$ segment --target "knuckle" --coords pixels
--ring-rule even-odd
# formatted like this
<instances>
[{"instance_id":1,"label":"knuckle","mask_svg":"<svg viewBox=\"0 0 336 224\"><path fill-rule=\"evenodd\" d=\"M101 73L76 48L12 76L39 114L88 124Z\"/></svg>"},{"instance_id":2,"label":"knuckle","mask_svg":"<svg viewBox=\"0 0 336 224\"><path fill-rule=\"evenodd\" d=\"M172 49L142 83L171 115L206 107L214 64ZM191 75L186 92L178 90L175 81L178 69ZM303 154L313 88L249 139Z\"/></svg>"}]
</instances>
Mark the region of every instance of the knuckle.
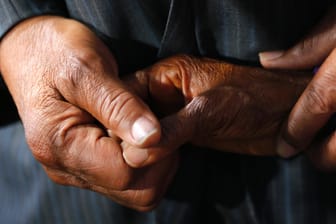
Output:
<instances>
[{"instance_id":1,"label":"knuckle","mask_svg":"<svg viewBox=\"0 0 336 224\"><path fill-rule=\"evenodd\" d=\"M309 112L315 115L324 115L329 113L335 109L334 103L332 98L332 94L336 93L336 89L332 87L331 88L329 84L327 85L316 84L308 87L306 91L306 96L305 100L304 107L303 106L304 111Z\"/></svg>"},{"instance_id":2,"label":"knuckle","mask_svg":"<svg viewBox=\"0 0 336 224\"><path fill-rule=\"evenodd\" d=\"M101 117L107 117L110 125L111 125L112 130L115 130L124 123L124 122L133 117L139 112L137 107L139 107L138 101L133 95L121 88L114 90L108 94L104 94L101 98L100 108L99 110L101 113Z\"/></svg>"},{"instance_id":3,"label":"knuckle","mask_svg":"<svg viewBox=\"0 0 336 224\"><path fill-rule=\"evenodd\" d=\"M69 180L71 178L66 178L63 176L57 175L47 172L47 174L50 179L51 180L55 183L57 184L66 186L70 185Z\"/></svg>"},{"instance_id":4,"label":"knuckle","mask_svg":"<svg viewBox=\"0 0 336 224\"><path fill-rule=\"evenodd\" d=\"M158 64L160 73L164 74L169 77L181 80L187 78L192 71L192 69L196 69L195 68L196 63L192 63L195 61L194 60L191 56L185 55L176 55L178 56L171 57L163 61Z\"/></svg>"},{"instance_id":5,"label":"knuckle","mask_svg":"<svg viewBox=\"0 0 336 224\"><path fill-rule=\"evenodd\" d=\"M315 166L322 171L334 171L336 167L336 134L335 132L326 140L327 141L321 144L319 141L318 144L313 147L309 154L309 157L312 161Z\"/></svg>"},{"instance_id":6,"label":"knuckle","mask_svg":"<svg viewBox=\"0 0 336 224\"><path fill-rule=\"evenodd\" d=\"M130 179L132 178L123 177L125 178L120 178L114 181L112 185L113 185L113 189L119 191L125 191L129 190L133 183L134 182Z\"/></svg>"},{"instance_id":7,"label":"knuckle","mask_svg":"<svg viewBox=\"0 0 336 224\"><path fill-rule=\"evenodd\" d=\"M148 211L152 209L158 205L159 199L157 196L153 196L149 198L144 201L143 200L142 207L142 208L147 210Z\"/></svg>"},{"instance_id":8,"label":"knuckle","mask_svg":"<svg viewBox=\"0 0 336 224\"><path fill-rule=\"evenodd\" d=\"M149 193L145 191L141 191L133 196L138 198L130 201L136 201L137 208L135 209L142 211L149 211L156 207L157 206L159 202L161 197L160 198L155 190L154 191Z\"/></svg>"},{"instance_id":9,"label":"knuckle","mask_svg":"<svg viewBox=\"0 0 336 224\"><path fill-rule=\"evenodd\" d=\"M71 127L71 123L64 122L58 123L51 122L44 122L44 119L48 116L42 115L37 119L33 119L28 122L25 122L25 130L26 140L35 158L43 164L50 167L60 167L64 164L66 157L68 154L67 146L70 144L74 137L73 132L69 131ZM49 116L49 121L52 119Z\"/></svg>"},{"instance_id":10,"label":"knuckle","mask_svg":"<svg viewBox=\"0 0 336 224\"><path fill-rule=\"evenodd\" d=\"M74 186L79 187L85 189L90 189L90 186L88 182L79 177L74 176L70 174L64 173L61 171L54 172L56 171L49 172L47 170L47 174L50 179L55 183L60 185L69 186Z\"/></svg>"},{"instance_id":11,"label":"knuckle","mask_svg":"<svg viewBox=\"0 0 336 224\"><path fill-rule=\"evenodd\" d=\"M204 94L194 98L191 103L187 106L188 112L187 117L194 118L196 130L207 130L205 131L196 131L202 135L205 133L214 136L227 135L232 125L236 123L240 123L239 119L240 119L239 115L244 108L242 107L250 102L250 97L246 93L242 92L237 92L235 88L227 87L223 87L216 90L208 92ZM229 110L223 112L223 108L227 108L227 105L232 105ZM225 91L225 97L217 92L219 91Z\"/></svg>"},{"instance_id":12,"label":"knuckle","mask_svg":"<svg viewBox=\"0 0 336 224\"><path fill-rule=\"evenodd\" d=\"M306 140L300 140L302 139L297 137L300 136L301 136L297 129L298 125L296 124L299 123L295 120L293 120L287 124L287 131L281 135L282 138L286 144L296 149L301 150L305 147L307 143Z\"/></svg>"},{"instance_id":13,"label":"knuckle","mask_svg":"<svg viewBox=\"0 0 336 224\"><path fill-rule=\"evenodd\" d=\"M91 83L98 80L92 78L92 74L102 73L100 72L102 66L99 66L100 60L98 59L96 54L89 51L84 51L79 55L77 54L64 59L65 66L58 68L58 72L54 78L54 82L55 82L58 89L60 89L63 94L74 94L75 90L81 90L85 91L89 88L92 88L88 90L89 94L92 93L99 84L100 83ZM71 97L66 95L65 95L65 97Z\"/></svg>"},{"instance_id":14,"label":"knuckle","mask_svg":"<svg viewBox=\"0 0 336 224\"><path fill-rule=\"evenodd\" d=\"M187 116L191 117L196 116L205 112L207 107L210 106L211 103L209 97L205 96L207 95L201 95L203 96L198 96L194 98L193 99L186 107L187 111Z\"/></svg>"},{"instance_id":15,"label":"knuckle","mask_svg":"<svg viewBox=\"0 0 336 224\"><path fill-rule=\"evenodd\" d=\"M26 140L31 150L34 157L43 164L48 165L55 165L56 162L54 158L50 148L48 142L44 141L44 139L43 135L34 128L28 127L30 128L26 128Z\"/></svg>"},{"instance_id":16,"label":"knuckle","mask_svg":"<svg viewBox=\"0 0 336 224\"><path fill-rule=\"evenodd\" d=\"M176 69L175 73L177 73L175 76L179 77L179 79L181 82L180 87L184 93L184 94L188 94L188 91L189 90L188 86L190 82L191 76L192 75L198 74L200 71L200 70L197 65L199 64L197 63L195 63L195 59L189 56L185 55L179 55L178 57L177 55L176 65ZM192 94L190 93L189 93L190 96Z\"/></svg>"},{"instance_id":17,"label":"knuckle","mask_svg":"<svg viewBox=\"0 0 336 224\"><path fill-rule=\"evenodd\" d=\"M72 57L72 58L66 61L67 65L60 69L58 73L58 76L56 80L59 85L60 89L63 89L64 87L69 90L78 88L80 81L84 78L83 74L84 72L87 68L86 64L81 60L80 59L76 59Z\"/></svg>"},{"instance_id":18,"label":"knuckle","mask_svg":"<svg viewBox=\"0 0 336 224\"><path fill-rule=\"evenodd\" d=\"M154 208L158 206L158 204L152 204L154 205L144 206L140 206L134 207L135 210L139 212L149 212L153 210Z\"/></svg>"},{"instance_id":19,"label":"knuckle","mask_svg":"<svg viewBox=\"0 0 336 224\"><path fill-rule=\"evenodd\" d=\"M188 55L183 54L177 55L164 60L167 64L173 67L175 67L182 68L192 66L190 65L194 64L193 62L194 58Z\"/></svg>"},{"instance_id":20,"label":"knuckle","mask_svg":"<svg viewBox=\"0 0 336 224\"><path fill-rule=\"evenodd\" d=\"M62 185L70 185L70 183L69 179L68 174L64 173L63 171L52 168L47 166L43 166L44 169L48 176L54 183Z\"/></svg>"},{"instance_id":21,"label":"knuckle","mask_svg":"<svg viewBox=\"0 0 336 224\"><path fill-rule=\"evenodd\" d=\"M163 60L158 63L157 63L148 70L148 74L150 74L150 85L154 80L155 84L161 84L159 85L160 87L167 86L171 86L175 87L179 89L181 88L181 82L182 78L186 76L187 72L186 71L187 66L185 65L188 63L187 56L183 56L179 55L181 56L176 56L166 59ZM156 87L155 85L151 85L151 88Z\"/></svg>"},{"instance_id":22,"label":"knuckle","mask_svg":"<svg viewBox=\"0 0 336 224\"><path fill-rule=\"evenodd\" d=\"M299 43L293 50L292 52L295 56L299 56L308 53L310 53L313 48L317 46L315 45L318 44L319 39L318 41L317 37L310 37L312 38L308 38Z\"/></svg>"}]
</instances>

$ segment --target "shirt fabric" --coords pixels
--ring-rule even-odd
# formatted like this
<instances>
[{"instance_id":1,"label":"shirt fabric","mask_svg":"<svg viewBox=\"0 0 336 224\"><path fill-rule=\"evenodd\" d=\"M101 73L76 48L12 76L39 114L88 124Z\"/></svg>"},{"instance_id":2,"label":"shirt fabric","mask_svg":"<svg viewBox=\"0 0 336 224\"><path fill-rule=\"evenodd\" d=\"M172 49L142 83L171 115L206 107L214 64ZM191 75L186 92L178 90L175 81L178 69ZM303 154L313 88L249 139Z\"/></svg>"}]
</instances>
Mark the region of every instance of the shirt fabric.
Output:
<instances>
[{"instance_id":1,"label":"shirt fabric","mask_svg":"<svg viewBox=\"0 0 336 224\"><path fill-rule=\"evenodd\" d=\"M212 151L208 149L198 149L187 146L183 151L181 166L174 181L161 205L153 212L141 214L121 207L94 193L77 189L57 186L49 181L36 161L32 158L24 141L23 130L20 124L15 123L0 128L0 204L0 223L142 223L146 224L157 223L230 223L276 223L283 224L336 223L335 205L336 201L334 174L319 173L304 156L300 156L291 160L283 160L272 157L252 157ZM22 20L36 15L49 14L65 16L85 23L104 41L116 57L121 71L121 75L149 65L161 58L180 53L230 60L237 63L258 65L258 52L265 50L284 49L292 45L312 28L331 5L333 1L291 0L193 0L176 0L166 1L144 0L140 1L128 0L75 0L59 1L19 0L15 1L1 0L0 5L0 35L4 35L13 26Z\"/></svg>"}]
</instances>

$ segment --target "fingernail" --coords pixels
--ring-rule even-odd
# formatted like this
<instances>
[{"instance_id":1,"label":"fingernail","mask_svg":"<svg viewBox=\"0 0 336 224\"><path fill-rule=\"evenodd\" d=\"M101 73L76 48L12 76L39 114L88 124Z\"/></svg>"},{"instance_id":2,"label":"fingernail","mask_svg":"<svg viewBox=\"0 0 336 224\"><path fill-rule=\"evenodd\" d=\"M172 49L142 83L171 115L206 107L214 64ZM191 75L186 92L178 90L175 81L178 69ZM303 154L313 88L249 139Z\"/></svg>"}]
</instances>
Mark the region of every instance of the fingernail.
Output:
<instances>
[{"instance_id":1,"label":"fingernail","mask_svg":"<svg viewBox=\"0 0 336 224\"><path fill-rule=\"evenodd\" d=\"M149 155L147 150L145 149L128 149L123 152L123 156L125 160L127 163L128 164L133 167L138 167L140 166L148 159Z\"/></svg>"},{"instance_id":2,"label":"fingernail","mask_svg":"<svg viewBox=\"0 0 336 224\"><path fill-rule=\"evenodd\" d=\"M284 51L272 51L268 52L263 52L259 53L259 57L261 61L269 61L274 60L281 57L284 53Z\"/></svg>"},{"instance_id":3,"label":"fingernail","mask_svg":"<svg viewBox=\"0 0 336 224\"><path fill-rule=\"evenodd\" d=\"M144 117L142 117L135 121L135 122L132 127L132 135L137 144L141 145L142 144L148 139L152 136L158 132L158 130L153 123L148 119Z\"/></svg>"},{"instance_id":4,"label":"fingernail","mask_svg":"<svg viewBox=\"0 0 336 224\"><path fill-rule=\"evenodd\" d=\"M278 143L277 148L277 152L279 156L285 158L289 158L297 154L298 152L294 147L288 144L284 141L280 140Z\"/></svg>"}]
</instances>

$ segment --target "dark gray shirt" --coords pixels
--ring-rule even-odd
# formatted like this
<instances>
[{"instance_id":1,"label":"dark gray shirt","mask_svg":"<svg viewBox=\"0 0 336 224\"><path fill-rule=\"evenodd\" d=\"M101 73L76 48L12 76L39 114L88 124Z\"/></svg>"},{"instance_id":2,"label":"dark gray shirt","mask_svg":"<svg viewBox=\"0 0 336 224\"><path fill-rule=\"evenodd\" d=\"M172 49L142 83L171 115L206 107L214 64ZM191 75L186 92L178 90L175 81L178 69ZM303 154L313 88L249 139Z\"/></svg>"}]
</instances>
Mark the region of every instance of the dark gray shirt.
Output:
<instances>
[{"instance_id":1,"label":"dark gray shirt","mask_svg":"<svg viewBox=\"0 0 336 224\"><path fill-rule=\"evenodd\" d=\"M325 12L333 1L329 0L213 0L166 0L162 1L148 0L135 1L131 0L70 0L60 1L18 0L14 1L2 0L0 4L0 36L22 19L41 14L53 14L66 16L84 22L106 41L117 56L121 66L125 65L129 68L145 66L161 57L177 53L187 53L211 57L236 59L242 61L256 63L258 60L257 53L264 50L283 49L288 47L304 35L318 20Z\"/></svg>"},{"instance_id":2,"label":"dark gray shirt","mask_svg":"<svg viewBox=\"0 0 336 224\"><path fill-rule=\"evenodd\" d=\"M173 0L64 0L15 0L0 0L0 36L4 35L10 28L22 20L34 16L45 14L54 14L68 17L81 21L86 24L102 38L116 56L122 74L151 64L160 58L179 53L185 53L222 59L228 59L240 63L258 64L258 52L266 50L283 49L289 47L305 35L321 18L334 0ZM334 223L336 219L334 205L335 181L311 168L303 157L293 161L284 161L273 158L258 158L214 152L207 150L185 150L181 167L167 197L180 202L191 202L191 207L199 211L222 214L227 223L327 223L325 220L332 220L328 223ZM20 158L21 153L16 153L15 144L10 143L10 137L5 138L12 147L13 158ZM44 190L43 184L31 189L37 195ZM9 165L0 170L10 175L11 169ZM20 211L20 205L15 205L14 210ZM28 184L30 178L25 178L24 183ZM3 182L5 186L1 189L11 189ZM25 188L21 185L20 189L25 193ZM6 131L4 136L11 136Z\"/></svg>"}]
</instances>

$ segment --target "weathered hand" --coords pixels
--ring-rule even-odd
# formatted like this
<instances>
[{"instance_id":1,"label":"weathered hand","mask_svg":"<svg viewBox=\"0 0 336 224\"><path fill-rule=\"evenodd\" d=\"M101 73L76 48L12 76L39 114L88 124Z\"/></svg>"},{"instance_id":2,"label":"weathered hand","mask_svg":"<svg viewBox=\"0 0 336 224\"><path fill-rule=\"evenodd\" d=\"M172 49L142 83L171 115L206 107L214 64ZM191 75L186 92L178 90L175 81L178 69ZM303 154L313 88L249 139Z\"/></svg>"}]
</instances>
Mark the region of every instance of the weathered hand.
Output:
<instances>
[{"instance_id":1,"label":"weathered hand","mask_svg":"<svg viewBox=\"0 0 336 224\"><path fill-rule=\"evenodd\" d=\"M129 164L136 167L148 165L159 160L175 150L182 144L190 142L198 146L208 147L220 150L246 154L261 155L274 155L277 136L283 121L305 87L311 75L306 73L278 71L269 71L259 68L234 65L225 62L203 58L199 59L187 56L178 56L164 60L145 70L136 72L133 76L128 78L128 85L145 98L150 98L156 108L163 109L162 114L170 107L170 112L181 108L182 103L183 108L177 112L165 117L161 120L163 135L161 142L156 147L139 148L123 143L124 157Z\"/></svg>"},{"instance_id":2,"label":"weathered hand","mask_svg":"<svg viewBox=\"0 0 336 224\"><path fill-rule=\"evenodd\" d=\"M0 43L0 69L14 99L23 122L28 143L34 155L43 165L50 178L58 183L90 189L101 193L127 206L141 210L151 209L163 194L175 171L177 165L177 161L174 155L161 163L142 169L135 170L131 168L124 162L120 145L121 140L140 147L146 147L159 141L161 133L160 124L145 104L122 84L117 75L117 66L113 57L105 45L88 29L83 25L75 21L57 17L42 16L26 20L12 29Z\"/></svg>"},{"instance_id":3,"label":"weathered hand","mask_svg":"<svg viewBox=\"0 0 336 224\"><path fill-rule=\"evenodd\" d=\"M328 122L331 117L336 111L336 35L336 8L334 6L322 21L299 43L287 51L267 52L260 55L261 61L264 66L268 68L293 69L306 69L321 65L318 71L296 104L291 113L288 120L285 124L278 148L279 152L285 157L294 155L312 146L311 157L316 164L322 168L333 169L336 167L336 137L334 132L329 136L322 138L316 139L318 133Z\"/></svg>"}]
</instances>

